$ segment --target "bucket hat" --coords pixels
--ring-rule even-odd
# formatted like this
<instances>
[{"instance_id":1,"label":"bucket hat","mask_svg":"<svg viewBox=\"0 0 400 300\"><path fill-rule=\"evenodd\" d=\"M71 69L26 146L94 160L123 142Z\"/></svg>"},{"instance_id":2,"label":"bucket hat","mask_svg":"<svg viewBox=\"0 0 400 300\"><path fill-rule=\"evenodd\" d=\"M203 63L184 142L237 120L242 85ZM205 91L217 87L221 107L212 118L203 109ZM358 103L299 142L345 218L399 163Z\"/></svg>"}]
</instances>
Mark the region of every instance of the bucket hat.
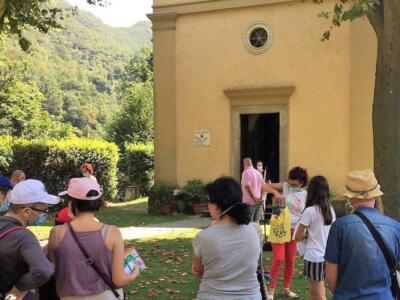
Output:
<instances>
[{"instance_id":1,"label":"bucket hat","mask_svg":"<svg viewBox=\"0 0 400 300\"><path fill-rule=\"evenodd\" d=\"M378 197L383 195L377 180L374 174L371 170L356 170L348 173L345 182L345 187L343 195L348 198L369 199Z\"/></svg>"}]
</instances>

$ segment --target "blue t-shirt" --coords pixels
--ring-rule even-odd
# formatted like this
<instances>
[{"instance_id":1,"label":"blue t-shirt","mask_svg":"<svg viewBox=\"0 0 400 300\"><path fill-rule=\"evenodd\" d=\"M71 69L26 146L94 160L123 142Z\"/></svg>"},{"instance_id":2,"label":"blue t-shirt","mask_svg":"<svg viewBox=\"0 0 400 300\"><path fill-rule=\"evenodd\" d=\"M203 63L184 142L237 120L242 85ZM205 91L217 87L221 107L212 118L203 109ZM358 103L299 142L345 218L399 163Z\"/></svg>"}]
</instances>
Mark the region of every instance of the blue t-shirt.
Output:
<instances>
[{"instance_id":1,"label":"blue t-shirt","mask_svg":"<svg viewBox=\"0 0 400 300\"><path fill-rule=\"evenodd\" d=\"M355 215L348 215L337 220L332 226L330 230L325 255L325 261L338 265L338 276L334 300L358 299L369 300L388 300L393 298L390 288L391 284L391 279L389 270L384 257L379 247L368 229L361 219ZM358 208L374 225L381 234L385 240L392 253L397 257L397 261L400 261L400 223L380 213L376 209L370 208Z\"/></svg>"}]
</instances>

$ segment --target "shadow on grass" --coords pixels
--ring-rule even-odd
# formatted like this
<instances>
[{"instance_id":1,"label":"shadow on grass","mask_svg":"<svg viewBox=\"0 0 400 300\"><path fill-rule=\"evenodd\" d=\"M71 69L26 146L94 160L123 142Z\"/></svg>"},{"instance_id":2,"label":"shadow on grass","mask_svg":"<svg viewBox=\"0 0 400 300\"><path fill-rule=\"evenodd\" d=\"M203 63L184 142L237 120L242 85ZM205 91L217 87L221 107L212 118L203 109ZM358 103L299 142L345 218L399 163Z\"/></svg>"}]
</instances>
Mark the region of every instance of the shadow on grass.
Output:
<instances>
[{"instance_id":1,"label":"shadow on grass","mask_svg":"<svg viewBox=\"0 0 400 300\"><path fill-rule=\"evenodd\" d=\"M148 266L148 269L144 271L138 279L126 289L129 299L173 299L177 300L181 299L190 300L196 298L199 285L199 281L191 275L192 247L192 241L198 230L194 230L181 234L176 233L151 239L142 239L130 242L136 247ZM292 290L299 294L301 299L309 299L308 283L302 274L302 259L297 260L295 274L292 285ZM266 270L269 270L271 263L271 252L264 252L264 265ZM284 299L281 286L282 279L280 279L279 287L274 299Z\"/></svg>"},{"instance_id":2,"label":"shadow on grass","mask_svg":"<svg viewBox=\"0 0 400 300\"><path fill-rule=\"evenodd\" d=\"M177 214L168 216L156 215L152 215L147 213L148 205L148 201L146 197L141 199L133 200L132 201L112 204L108 207L100 211L97 216L101 222L113 225L117 225L118 227L145 226L152 224L158 224L176 221L181 220L188 217L185 215Z\"/></svg>"},{"instance_id":3,"label":"shadow on grass","mask_svg":"<svg viewBox=\"0 0 400 300\"><path fill-rule=\"evenodd\" d=\"M195 299L198 289L199 281L191 275L192 238L179 238L175 237L172 239L147 239L131 241L147 264L148 268L143 272L139 278L126 289L129 299L186 299Z\"/></svg>"},{"instance_id":4,"label":"shadow on grass","mask_svg":"<svg viewBox=\"0 0 400 300\"><path fill-rule=\"evenodd\" d=\"M119 228L130 227L146 227L150 225L160 224L182 220L188 217L187 215L177 214L168 216L156 215L149 215L147 211L148 203L146 198L139 199L120 203L111 203L110 206L103 209L97 214L97 218L104 223L118 226ZM48 239L51 228L54 226L54 213L52 213L46 223L41 226L31 226L29 228L39 240L43 241Z\"/></svg>"}]
</instances>

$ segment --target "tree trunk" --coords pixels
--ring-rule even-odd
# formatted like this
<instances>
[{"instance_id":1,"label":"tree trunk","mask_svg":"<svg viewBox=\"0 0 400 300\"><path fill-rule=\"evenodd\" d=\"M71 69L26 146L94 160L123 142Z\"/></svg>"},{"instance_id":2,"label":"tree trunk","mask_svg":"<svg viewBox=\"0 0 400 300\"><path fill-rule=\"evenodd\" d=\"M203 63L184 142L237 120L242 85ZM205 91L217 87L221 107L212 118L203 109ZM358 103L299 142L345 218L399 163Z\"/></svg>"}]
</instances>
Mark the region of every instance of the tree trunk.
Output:
<instances>
[{"instance_id":1,"label":"tree trunk","mask_svg":"<svg viewBox=\"0 0 400 300\"><path fill-rule=\"evenodd\" d=\"M380 6L375 8L374 13L368 18L376 33L378 42L376 76L373 109L374 162L375 172L385 194L383 198L385 213L394 218L400 219L400 105L400 7L399 0L382 0Z\"/></svg>"},{"instance_id":2,"label":"tree trunk","mask_svg":"<svg viewBox=\"0 0 400 300\"><path fill-rule=\"evenodd\" d=\"M4 20L4 16L6 8L6 0L0 0L0 24L2 24Z\"/></svg>"}]
</instances>

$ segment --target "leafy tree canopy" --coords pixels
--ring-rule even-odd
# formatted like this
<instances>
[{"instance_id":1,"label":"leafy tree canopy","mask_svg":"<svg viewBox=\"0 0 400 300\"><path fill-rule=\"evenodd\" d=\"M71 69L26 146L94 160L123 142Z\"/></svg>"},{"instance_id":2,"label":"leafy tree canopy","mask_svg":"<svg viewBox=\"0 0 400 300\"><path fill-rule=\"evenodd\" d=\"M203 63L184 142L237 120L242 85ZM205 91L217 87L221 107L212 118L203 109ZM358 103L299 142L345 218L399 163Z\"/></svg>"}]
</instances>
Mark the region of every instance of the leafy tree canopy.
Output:
<instances>
[{"instance_id":1,"label":"leafy tree canopy","mask_svg":"<svg viewBox=\"0 0 400 300\"><path fill-rule=\"evenodd\" d=\"M30 47L31 43L26 37L23 32L28 28L33 28L38 30L43 33L47 33L51 29L57 28L58 29L62 28L61 22L67 15L75 13L75 9L71 8L52 7L52 0L0 0L0 32L4 33L8 35L13 35L17 36L21 47L24 51L28 51ZM88 3L93 5L97 4L102 5L106 4L104 0L87 0Z\"/></svg>"},{"instance_id":2,"label":"leafy tree canopy","mask_svg":"<svg viewBox=\"0 0 400 300\"><path fill-rule=\"evenodd\" d=\"M147 82L143 83L134 83L126 84L120 98L121 104L121 109L114 117L108 129L108 136L109 140L114 142L123 149L126 142L127 143L147 143L152 141L154 133L153 124L153 88L151 82Z\"/></svg>"},{"instance_id":3,"label":"leafy tree canopy","mask_svg":"<svg viewBox=\"0 0 400 300\"><path fill-rule=\"evenodd\" d=\"M144 143L152 142L154 134L153 121L153 56L150 47L144 47L134 55L134 56L125 67L121 77L122 78L117 89L117 98L121 106L120 110L116 113L108 128L108 139L114 142L123 149L126 143Z\"/></svg>"},{"instance_id":4,"label":"leafy tree canopy","mask_svg":"<svg viewBox=\"0 0 400 300\"><path fill-rule=\"evenodd\" d=\"M11 62L1 59L0 66L0 135L9 135L31 139L38 138L50 138L55 139L73 137L78 130L70 125L64 124L41 108L44 101L44 96L33 82L23 82L21 79L26 71L26 67L24 63L16 62Z\"/></svg>"},{"instance_id":5,"label":"leafy tree canopy","mask_svg":"<svg viewBox=\"0 0 400 300\"><path fill-rule=\"evenodd\" d=\"M149 22L141 22L127 28L111 28L92 15L78 9L76 14L61 22L64 29L58 30L52 30L45 34L33 29L26 30L24 34L32 43L29 54L23 51L19 47L17 38L2 38L5 50L0 50L0 61L26 61L26 70L21 81L34 83L45 97L42 107L52 116L79 129L80 135L93 138L105 138L105 125L111 121L113 113L119 110L119 103L116 90L123 76L134 76L125 69L129 61L142 45L151 46L151 26ZM64 2L57 2L59 7L70 7ZM144 77L149 75L138 75L138 77ZM141 68L136 68L138 73Z\"/></svg>"},{"instance_id":6,"label":"leafy tree canopy","mask_svg":"<svg viewBox=\"0 0 400 300\"><path fill-rule=\"evenodd\" d=\"M359 0L355 1L351 0L339 0L334 5L332 11L324 11L319 14L319 17L326 19L330 19L332 24L329 30L323 33L322 40L329 40L331 34L331 30L335 27L340 27L343 22L349 21L353 21L358 18L364 17L373 18L373 12L376 7L381 5L380 0ZM324 2L324 0L313 0L313 3L320 4Z\"/></svg>"}]
</instances>

